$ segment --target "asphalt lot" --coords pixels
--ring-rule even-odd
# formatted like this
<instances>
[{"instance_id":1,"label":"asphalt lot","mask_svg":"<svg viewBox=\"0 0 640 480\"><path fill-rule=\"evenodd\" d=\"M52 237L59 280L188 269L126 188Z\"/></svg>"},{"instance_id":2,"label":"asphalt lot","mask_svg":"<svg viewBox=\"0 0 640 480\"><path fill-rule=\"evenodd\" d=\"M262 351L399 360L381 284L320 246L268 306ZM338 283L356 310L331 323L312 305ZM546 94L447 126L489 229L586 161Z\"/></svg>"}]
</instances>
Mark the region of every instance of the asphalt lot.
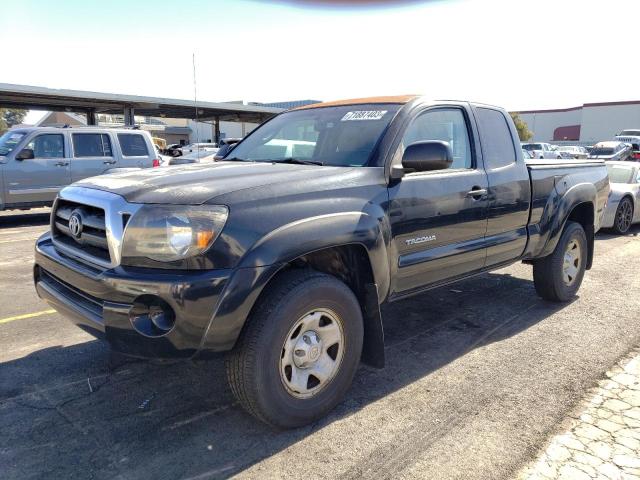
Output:
<instances>
[{"instance_id":1,"label":"asphalt lot","mask_svg":"<svg viewBox=\"0 0 640 480\"><path fill-rule=\"evenodd\" d=\"M164 365L112 356L104 343L96 340L48 309L35 295L31 278L34 239L47 228L47 209L27 212L0 213L0 467L1 478L144 478L209 479L235 475L248 478L438 478L511 478L544 447L546 440L563 428L566 415L614 362L640 343L640 227L626 237L598 234L594 267L586 276L578 299L566 305L547 304L536 296L531 279L531 267L520 264L384 307L388 366L382 371L362 366L347 399L327 418L309 427L287 432L273 432L239 409L227 387L222 360Z\"/></svg>"}]
</instances>

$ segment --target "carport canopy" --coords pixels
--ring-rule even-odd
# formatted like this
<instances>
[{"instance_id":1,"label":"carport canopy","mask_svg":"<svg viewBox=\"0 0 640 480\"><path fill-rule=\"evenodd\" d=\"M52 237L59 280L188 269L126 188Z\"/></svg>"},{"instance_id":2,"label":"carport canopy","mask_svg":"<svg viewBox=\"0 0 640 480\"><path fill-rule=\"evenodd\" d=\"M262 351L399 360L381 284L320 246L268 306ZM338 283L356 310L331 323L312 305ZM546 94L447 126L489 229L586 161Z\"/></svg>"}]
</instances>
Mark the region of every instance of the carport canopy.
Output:
<instances>
[{"instance_id":1,"label":"carport canopy","mask_svg":"<svg viewBox=\"0 0 640 480\"><path fill-rule=\"evenodd\" d=\"M217 103L211 102L130 95L62 89L54 89L34 86L0 83L0 108L19 108L39 110L76 112L87 113L88 124L95 124L95 113L124 114L126 124L133 125L134 115L188 119L223 121L230 121L260 123L282 111L282 109L257 105L245 105L241 103L223 102Z\"/></svg>"}]
</instances>

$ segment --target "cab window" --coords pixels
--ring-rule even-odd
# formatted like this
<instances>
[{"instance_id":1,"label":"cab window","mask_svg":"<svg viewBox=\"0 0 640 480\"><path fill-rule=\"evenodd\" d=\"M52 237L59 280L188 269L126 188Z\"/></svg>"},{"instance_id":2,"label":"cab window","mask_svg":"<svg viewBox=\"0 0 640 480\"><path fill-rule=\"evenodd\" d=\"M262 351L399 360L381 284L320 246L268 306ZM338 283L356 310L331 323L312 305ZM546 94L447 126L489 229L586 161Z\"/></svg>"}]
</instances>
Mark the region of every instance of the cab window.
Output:
<instances>
[{"instance_id":1,"label":"cab window","mask_svg":"<svg viewBox=\"0 0 640 480\"><path fill-rule=\"evenodd\" d=\"M64 158L64 139L62 134L43 134L35 137L27 144L25 148L33 150L34 154L34 158Z\"/></svg>"},{"instance_id":2,"label":"cab window","mask_svg":"<svg viewBox=\"0 0 640 480\"><path fill-rule=\"evenodd\" d=\"M401 145L402 153L406 147L416 142L435 140L448 142L452 149L453 155L453 161L449 169L471 169L473 164L471 152L470 141L467 126L463 112L459 109L437 109L426 111L414 119L404 134Z\"/></svg>"},{"instance_id":3,"label":"cab window","mask_svg":"<svg viewBox=\"0 0 640 480\"><path fill-rule=\"evenodd\" d=\"M480 132L480 139L486 168L491 169L504 167L515 163L517 157L515 147L509 126L503 113L497 110L481 107L477 109L477 116ZM546 151L551 150L547 144L543 144Z\"/></svg>"}]
</instances>

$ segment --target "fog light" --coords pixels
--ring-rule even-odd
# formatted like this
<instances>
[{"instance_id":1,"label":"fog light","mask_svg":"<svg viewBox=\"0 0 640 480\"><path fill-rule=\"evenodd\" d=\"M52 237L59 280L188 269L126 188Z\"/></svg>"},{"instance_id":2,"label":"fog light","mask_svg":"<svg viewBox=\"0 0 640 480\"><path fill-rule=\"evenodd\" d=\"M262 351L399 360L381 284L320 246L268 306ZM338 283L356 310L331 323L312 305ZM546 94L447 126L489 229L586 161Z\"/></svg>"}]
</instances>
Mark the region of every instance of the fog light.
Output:
<instances>
[{"instance_id":1,"label":"fog light","mask_svg":"<svg viewBox=\"0 0 640 480\"><path fill-rule=\"evenodd\" d=\"M152 295L142 295L135 300L129 312L130 321L135 330L142 335L149 337L160 337L169 333L173 328L175 324L175 313L169 304L160 298Z\"/></svg>"}]
</instances>

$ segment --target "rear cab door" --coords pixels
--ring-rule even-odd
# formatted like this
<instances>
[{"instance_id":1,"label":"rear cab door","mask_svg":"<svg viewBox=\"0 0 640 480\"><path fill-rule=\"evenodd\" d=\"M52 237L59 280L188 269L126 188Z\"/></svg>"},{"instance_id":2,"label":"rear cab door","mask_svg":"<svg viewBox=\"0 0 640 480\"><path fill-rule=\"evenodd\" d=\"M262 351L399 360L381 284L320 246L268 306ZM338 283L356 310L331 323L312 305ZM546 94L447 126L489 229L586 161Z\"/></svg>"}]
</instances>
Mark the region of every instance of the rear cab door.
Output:
<instances>
[{"instance_id":1,"label":"rear cab door","mask_svg":"<svg viewBox=\"0 0 640 480\"><path fill-rule=\"evenodd\" d=\"M484 239L487 226L487 195L488 183L477 142L477 130L473 122L470 107L466 104L448 104L440 106L418 107L411 113L392 161L392 166L400 164L405 147L415 142L431 140L441 140L449 143L453 151L454 160L450 168L436 171L406 173L400 180L389 186L389 217L391 224L393 255L391 295L396 296L409 293L483 269L486 253Z\"/></svg>"},{"instance_id":2,"label":"rear cab door","mask_svg":"<svg viewBox=\"0 0 640 480\"><path fill-rule=\"evenodd\" d=\"M60 189L69 184L71 180L70 171L70 150L66 133L62 131L31 132L27 138L22 140L22 145L14 150L4 169L6 194L5 199L5 204L36 204L52 202ZM26 148L32 151L34 158L21 160L16 159L16 155Z\"/></svg>"},{"instance_id":3,"label":"rear cab door","mask_svg":"<svg viewBox=\"0 0 640 480\"><path fill-rule=\"evenodd\" d=\"M487 253L485 267L490 267L509 262L521 256L525 250L528 238L528 227L531 199L531 189L529 173L519 148L520 142L513 124L507 113L500 109L482 105L473 107L478 126L480 142L485 169L488 177L488 218L486 236Z\"/></svg>"},{"instance_id":4,"label":"rear cab door","mask_svg":"<svg viewBox=\"0 0 640 480\"><path fill-rule=\"evenodd\" d=\"M116 167L118 162L113 149L113 138L111 133L103 132L81 131L72 131L71 136L73 151L73 157L71 161L71 181L75 182L91 176L99 175L112 168Z\"/></svg>"}]
</instances>

